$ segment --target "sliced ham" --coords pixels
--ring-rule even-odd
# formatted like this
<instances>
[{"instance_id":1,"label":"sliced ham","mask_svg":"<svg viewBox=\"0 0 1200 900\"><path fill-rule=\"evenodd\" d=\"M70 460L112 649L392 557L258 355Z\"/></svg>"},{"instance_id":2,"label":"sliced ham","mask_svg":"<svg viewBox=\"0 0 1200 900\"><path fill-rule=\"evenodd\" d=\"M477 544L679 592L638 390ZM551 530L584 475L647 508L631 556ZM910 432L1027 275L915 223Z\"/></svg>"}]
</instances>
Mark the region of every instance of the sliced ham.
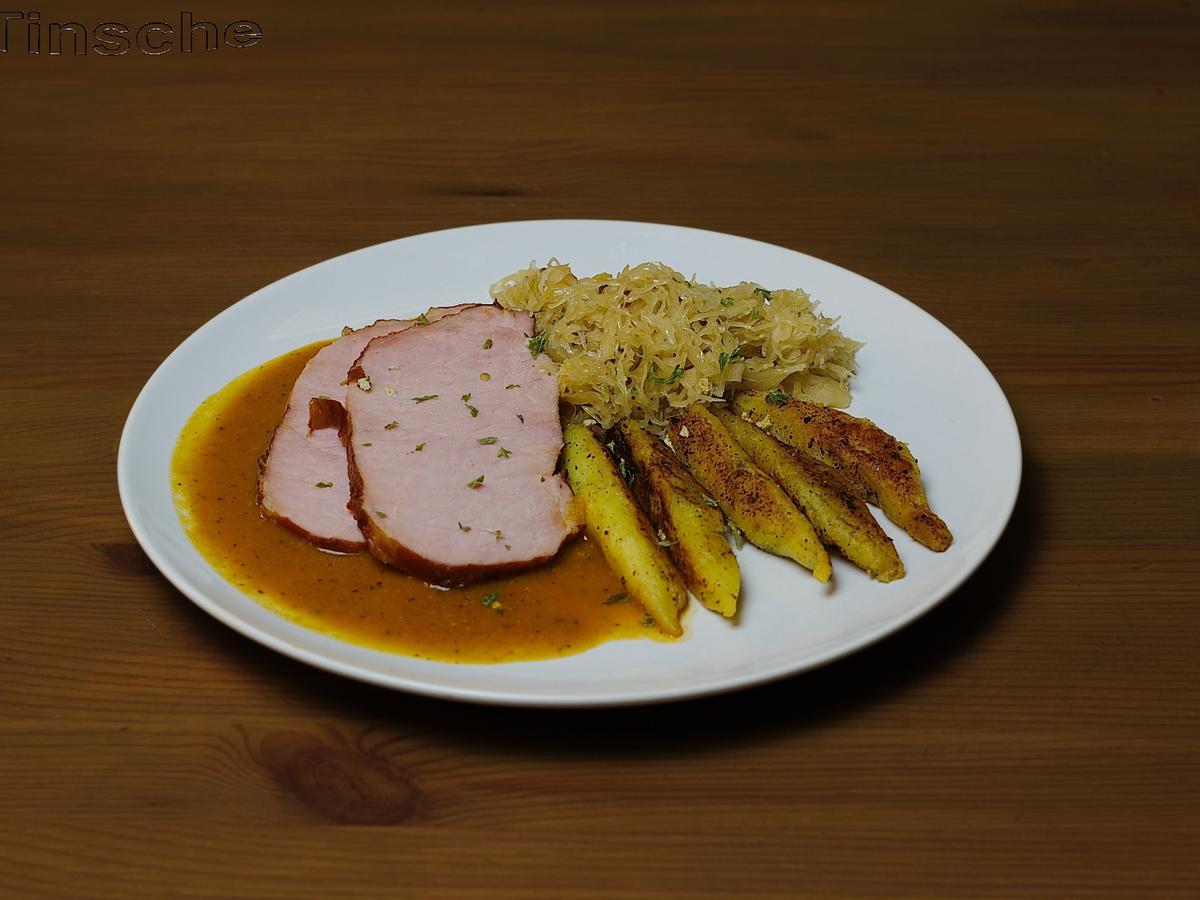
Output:
<instances>
[{"instance_id":1,"label":"sliced ham","mask_svg":"<svg viewBox=\"0 0 1200 900\"><path fill-rule=\"evenodd\" d=\"M345 420L346 374L371 339L412 327L416 320L381 320L369 326L346 332L312 357L295 381L285 413L260 461L258 500L261 513L323 548L343 552L357 552L365 548L365 540L352 513L346 508L350 495L346 452L339 434ZM461 306L429 310L426 320L433 321L466 308Z\"/></svg>"},{"instance_id":2,"label":"sliced ham","mask_svg":"<svg viewBox=\"0 0 1200 900\"><path fill-rule=\"evenodd\" d=\"M555 470L562 443L556 378L546 357L534 360L526 344L535 327L530 314L477 305L436 323L372 339L349 374L354 380L348 392L346 437L350 462L351 503L371 553L384 562L437 583L460 584L532 566L551 558L580 525L570 490Z\"/></svg>"}]
</instances>

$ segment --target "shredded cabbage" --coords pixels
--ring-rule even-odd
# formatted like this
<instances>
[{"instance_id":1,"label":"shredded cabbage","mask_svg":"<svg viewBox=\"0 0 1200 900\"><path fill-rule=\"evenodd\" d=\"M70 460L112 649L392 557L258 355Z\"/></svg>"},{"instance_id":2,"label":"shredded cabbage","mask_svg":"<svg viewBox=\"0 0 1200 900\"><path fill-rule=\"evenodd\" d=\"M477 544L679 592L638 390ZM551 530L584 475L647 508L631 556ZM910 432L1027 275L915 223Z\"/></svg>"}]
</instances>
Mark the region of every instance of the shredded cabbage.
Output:
<instances>
[{"instance_id":1,"label":"shredded cabbage","mask_svg":"<svg viewBox=\"0 0 1200 900\"><path fill-rule=\"evenodd\" d=\"M659 430L673 414L694 402L718 402L740 387L768 390L780 388L794 395L844 408L850 401L848 382L854 371L854 352L862 345L841 335L836 320L818 314L818 305L802 290L768 290L750 281L727 287L698 284L662 263L648 262L626 268L618 274L600 273L590 278L577 278L568 266L552 259L546 266L520 270L492 284L491 295L504 308L533 312L539 333L530 350L544 350L557 364L561 398L576 408L570 418L607 428L628 417Z\"/></svg>"}]
</instances>

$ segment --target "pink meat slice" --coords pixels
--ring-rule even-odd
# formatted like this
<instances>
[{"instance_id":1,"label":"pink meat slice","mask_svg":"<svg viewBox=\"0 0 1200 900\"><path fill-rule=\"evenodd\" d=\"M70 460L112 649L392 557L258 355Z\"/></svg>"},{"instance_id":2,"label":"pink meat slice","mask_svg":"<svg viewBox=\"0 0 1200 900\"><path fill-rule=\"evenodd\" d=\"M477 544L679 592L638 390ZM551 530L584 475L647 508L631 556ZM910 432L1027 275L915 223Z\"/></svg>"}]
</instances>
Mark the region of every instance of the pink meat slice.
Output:
<instances>
[{"instance_id":1,"label":"pink meat slice","mask_svg":"<svg viewBox=\"0 0 1200 900\"><path fill-rule=\"evenodd\" d=\"M478 305L436 323L376 338L367 346L350 375L362 377L349 389L346 407L352 505L371 553L386 563L440 584L460 584L536 565L552 557L581 524L570 490L555 470L562 444L557 379L546 356L534 360L526 344L535 326L530 314Z\"/></svg>"},{"instance_id":2,"label":"pink meat slice","mask_svg":"<svg viewBox=\"0 0 1200 900\"><path fill-rule=\"evenodd\" d=\"M343 552L356 552L366 548L363 536L347 505L350 497L346 452L338 431L344 417L347 372L371 339L412 327L416 321L388 319L345 333L314 355L296 379L285 414L260 461L258 504L262 514L323 548ZM465 308L461 306L430 310L425 316L430 322Z\"/></svg>"}]
</instances>

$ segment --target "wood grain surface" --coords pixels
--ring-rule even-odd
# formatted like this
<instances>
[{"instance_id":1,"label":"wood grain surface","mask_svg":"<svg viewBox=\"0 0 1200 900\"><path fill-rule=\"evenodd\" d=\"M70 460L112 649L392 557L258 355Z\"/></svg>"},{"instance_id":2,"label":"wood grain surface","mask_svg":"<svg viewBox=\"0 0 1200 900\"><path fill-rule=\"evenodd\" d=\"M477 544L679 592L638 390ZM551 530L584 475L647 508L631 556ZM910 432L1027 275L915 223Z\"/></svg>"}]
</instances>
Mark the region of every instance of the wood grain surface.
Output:
<instances>
[{"instance_id":1,"label":"wood grain surface","mask_svg":"<svg viewBox=\"0 0 1200 900\"><path fill-rule=\"evenodd\" d=\"M197 19L258 21L265 37L257 47L116 57L28 54L19 22L0 61L2 376L7 404L0 511L0 893L6 896L411 897L1194 896L1200 892L1197 651L1200 214L1200 15L1194 2L610 2L599 4L488 2L313 4L221 1L193 8ZM693 225L780 243L844 265L909 297L957 332L996 374L1015 410L1025 444L1025 479L1012 525L983 569L930 616L874 648L809 675L729 696L659 708L584 712L511 711L441 703L363 686L304 667L245 640L199 611L154 571L134 541L118 504L114 464L121 424L143 381L182 338L238 298L301 267L367 244L453 225L544 217L624 218ZM115 2L42 8L42 20L138 23L179 18L176 6Z\"/></svg>"}]
</instances>

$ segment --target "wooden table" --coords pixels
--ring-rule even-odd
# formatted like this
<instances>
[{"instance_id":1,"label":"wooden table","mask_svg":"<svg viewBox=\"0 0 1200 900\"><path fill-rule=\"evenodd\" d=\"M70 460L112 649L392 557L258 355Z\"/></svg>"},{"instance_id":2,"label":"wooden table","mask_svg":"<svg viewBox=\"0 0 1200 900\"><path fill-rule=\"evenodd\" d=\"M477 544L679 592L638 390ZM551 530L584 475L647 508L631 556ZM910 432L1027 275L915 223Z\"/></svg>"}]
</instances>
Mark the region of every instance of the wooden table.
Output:
<instances>
[{"instance_id":1,"label":"wooden table","mask_svg":"<svg viewBox=\"0 0 1200 900\"><path fill-rule=\"evenodd\" d=\"M1194 3L532 3L356 4L337 10L267 0L194 9L221 25L249 16L263 27L258 45L187 54L29 55L19 21L0 60L0 130L5 464L0 523L4 600L0 607L0 893L9 896L601 897L867 895L1193 895L1200 890L1197 774L1198 286L1200 91ZM144 380L183 337L234 300L298 268L364 245L446 226L545 217L629 218L709 227L791 246L859 271L919 303L973 346L1004 386L1023 432L1026 474L1012 526L978 575L927 618L873 649L809 675L727 697L644 710L545 712L476 708L391 693L329 676L262 649L207 617L159 577L133 540L118 503L113 465L123 418ZM161 4L112 3L102 17L134 26L167 16Z\"/></svg>"}]
</instances>

